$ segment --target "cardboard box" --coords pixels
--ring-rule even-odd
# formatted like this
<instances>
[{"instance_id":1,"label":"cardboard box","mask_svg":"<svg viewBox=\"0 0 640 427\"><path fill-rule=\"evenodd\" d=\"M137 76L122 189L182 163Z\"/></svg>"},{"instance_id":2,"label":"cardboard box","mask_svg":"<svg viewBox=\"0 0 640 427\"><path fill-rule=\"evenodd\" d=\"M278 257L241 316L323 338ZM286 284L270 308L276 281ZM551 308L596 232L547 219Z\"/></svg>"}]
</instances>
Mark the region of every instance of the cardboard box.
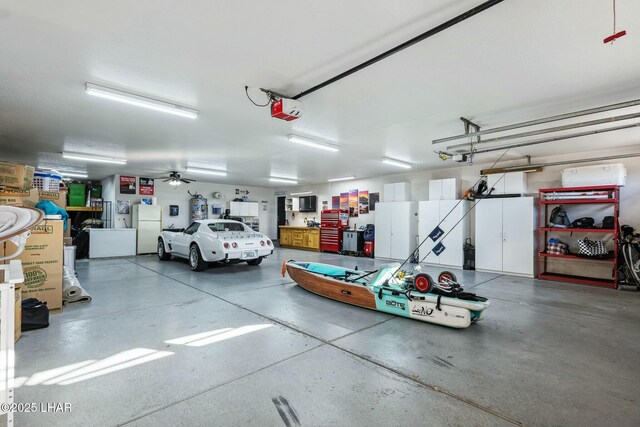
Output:
<instances>
[{"instance_id":1,"label":"cardboard box","mask_svg":"<svg viewBox=\"0 0 640 427\"><path fill-rule=\"evenodd\" d=\"M0 205L5 205L16 206L23 207L21 206L33 207L38 203L39 197L37 189L33 189L25 191L12 190L0 189Z\"/></svg>"},{"instance_id":2,"label":"cardboard box","mask_svg":"<svg viewBox=\"0 0 640 427\"><path fill-rule=\"evenodd\" d=\"M64 231L63 237L66 239L67 238L71 238L71 218L67 219L67 226L65 230Z\"/></svg>"},{"instance_id":3,"label":"cardboard box","mask_svg":"<svg viewBox=\"0 0 640 427\"><path fill-rule=\"evenodd\" d=\"M61 208L66 209L67 205L67 190L62 188L59 192L46 191L38 190L39 198L41 200L49 200Z\"/></svg>"},{"instance_id":4,"label":"cardboard box","mask_svg":"<svg viewBox=\"0 0 640 427\"><path fill-rule=\"evenodd\" d=\"M36 298L47 303L48 308L53 312L62 309L63 248L63 221L47 219L31 230L31 235L28 239L24 252L16 258L22 261L25 279L22 289L22 299ZM10 253L16 249L15 245L10 242L5 242L5 250Z\"/></svg>"},{"instance_id":5,"label":"cardboard box","mask_svg":"<svg viewBox=\"0 0 640 427\"><path fill-rule=\"evenodd\" d=\"M63 238L63 242L64 246L72 246L73 244L73 238L65 236Z\"/></svg>"},{"instance_id":6,"label":"cardboard box","mask_svg":"<svg viewBox=\"0 0 640 427\"><path fill-rule=\"evenodd\" d=\"M35 168L31 166L10 163L0 162L0 187L5 187L20 190L30 190L33 186L33 179Z\"/></svg>"}]
</instances>

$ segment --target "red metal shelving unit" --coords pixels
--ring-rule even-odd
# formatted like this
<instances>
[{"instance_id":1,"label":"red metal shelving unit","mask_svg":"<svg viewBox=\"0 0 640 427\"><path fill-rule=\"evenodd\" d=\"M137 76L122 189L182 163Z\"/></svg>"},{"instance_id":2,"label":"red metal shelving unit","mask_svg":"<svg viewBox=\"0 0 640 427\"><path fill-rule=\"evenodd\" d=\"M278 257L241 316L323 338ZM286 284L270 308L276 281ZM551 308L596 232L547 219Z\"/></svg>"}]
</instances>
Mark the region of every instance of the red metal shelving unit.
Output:
<instances>
[{"instance_id":1,"label":"red metal shelving unit","mask_svg":"<svg viewBox=\"0 0 640 427\"><path fill-rule=\"evenodd\" d=\"M613 247L614 257L610 259L602 259L583 257L569 254L565 255L555 255L540 251L538 255L539 269L538 279L550 280L617 288L619 231L619 187L614 185L600 186L556 188L539 189L539 211L538 220L539 248L545 248L549 232L572 233L604 233L613 235ZM551 205L570 205L573 204L613 204L614 229L582 228L559 228L547 226L549 214L547 207ZM612 279L605 279L547 272L547 262L549 258L592 262L613 263ZM574 193L585 192L591 192L606 193L606 198L591 198L561 199L547 200L547 194L556 193L560 196L570 192Z\"/></svg>"}]
</instances>

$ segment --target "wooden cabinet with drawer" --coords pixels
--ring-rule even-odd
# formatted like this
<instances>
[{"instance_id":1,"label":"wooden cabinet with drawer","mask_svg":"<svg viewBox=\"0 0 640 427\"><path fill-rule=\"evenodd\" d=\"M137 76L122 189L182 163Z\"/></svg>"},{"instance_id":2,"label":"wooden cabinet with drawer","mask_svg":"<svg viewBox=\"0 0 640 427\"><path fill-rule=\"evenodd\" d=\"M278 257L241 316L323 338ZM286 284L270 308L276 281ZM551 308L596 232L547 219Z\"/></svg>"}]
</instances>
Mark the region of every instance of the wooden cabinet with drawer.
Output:
<instances>
[{"instance_id":1,"label":"wooden cabinet with drawer","mask_svg":"<svg viewBox=\"0 0 640 427\"><path fill-rule=\"evenodd\" d=\"M280 229L280 247L288 247L292 248L319 251L320 236L320 232L319 228L305 227L281 226Z\"/></svg>"},{"instance_id":2,"label":"wooden cabinet with drawer","mask_svg":"<svg viewBox=\"0 0 640 427\"><path fill-rule=\"evenodd\" d=\"M292 231L289 229L281 229L280 234L280 245L283 246L291 246L292 244Z\"/></svg>"}]
</instances>

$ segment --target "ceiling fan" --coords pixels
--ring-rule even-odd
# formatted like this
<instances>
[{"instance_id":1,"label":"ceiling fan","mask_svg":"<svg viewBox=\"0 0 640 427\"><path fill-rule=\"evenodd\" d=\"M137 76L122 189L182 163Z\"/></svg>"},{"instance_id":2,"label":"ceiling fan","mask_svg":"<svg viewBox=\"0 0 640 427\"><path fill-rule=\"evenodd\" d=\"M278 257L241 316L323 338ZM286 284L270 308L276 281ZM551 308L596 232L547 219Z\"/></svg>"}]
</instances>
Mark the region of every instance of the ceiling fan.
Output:
<instances>
[{"instance_id":1,"label":"ceiling fan","mask_svg":"<svg viewBox=\"0 0 640 427\"><path fill-rule=\"evenodd\" d=\"M184 182L184 183L188 184L192 182L196 182L196 180L191 179L181 178L181 176L178 172L174 171L170 172L168 177L164 177L158 178L156 179L163 179L163 182L168 182L170 185L177 186Z\"/></svg>"}]
</instances>

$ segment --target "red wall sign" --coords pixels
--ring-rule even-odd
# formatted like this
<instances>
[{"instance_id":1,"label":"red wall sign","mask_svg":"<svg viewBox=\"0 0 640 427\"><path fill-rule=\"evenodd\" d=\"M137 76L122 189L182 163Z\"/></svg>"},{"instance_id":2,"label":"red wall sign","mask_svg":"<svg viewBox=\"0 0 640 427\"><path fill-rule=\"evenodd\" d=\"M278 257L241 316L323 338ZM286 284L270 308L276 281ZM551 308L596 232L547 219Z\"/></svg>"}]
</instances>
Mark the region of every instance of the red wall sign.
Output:
<instances>
[{"instance_id":1,"label":"red wall sign","mask_svg":"<svg viewBox=\"0 0 640 427\"><path fill-rule=\"evenodd\" d=\"M136 194L136 177L134 176L120 176L120 194Z\"/></svg>"},{"instance_id":2,"label":"red wall sign","mask_svg":"<svg viewBox=\"0 0 640 427\"><path fill-rule=\"evenodd\" d=\"M139 180L139 194L142 195L154 195L154 179L152 178L146 178L140 177Z\"/></svg>"}]
</instances>

